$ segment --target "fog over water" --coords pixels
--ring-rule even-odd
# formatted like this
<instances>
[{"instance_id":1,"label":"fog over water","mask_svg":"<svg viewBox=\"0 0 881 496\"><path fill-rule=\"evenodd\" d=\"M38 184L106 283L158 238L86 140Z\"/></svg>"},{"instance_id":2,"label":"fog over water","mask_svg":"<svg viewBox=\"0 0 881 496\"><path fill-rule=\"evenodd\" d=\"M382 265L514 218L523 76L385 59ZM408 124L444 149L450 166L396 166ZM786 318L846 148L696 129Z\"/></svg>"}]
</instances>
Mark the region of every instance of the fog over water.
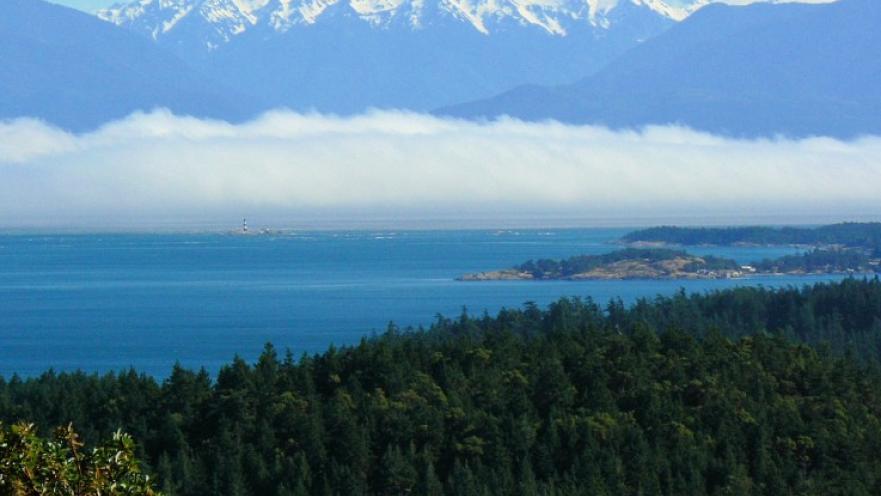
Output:
<instances>
[{"instance_id":1,"label":"fog over water","mask_svg":"<svg viewBox=\"0 0 881 496\"><path fill-rule=\"evenodd\" d=\"M502 219L524 219L537 225L554 218L558 224L625 223L644 225L659 222L701 223L699 219L730 223L769 221L773 223L881 219L881 137L867 137L847 142L827 138L742 140L730 139L673 126L617 131L599 127L503 120L477 123L402 112L373 112L351 118L277 111L240 125L178 116L160 110L107 124L97 131L77 136L30 119L0 123L0 227L138 226L167 223L217 226L246 214L278 222L357 223L420 224L416 219L438 219L437 225L491 224Z\"/></svg>"}]
</instances>

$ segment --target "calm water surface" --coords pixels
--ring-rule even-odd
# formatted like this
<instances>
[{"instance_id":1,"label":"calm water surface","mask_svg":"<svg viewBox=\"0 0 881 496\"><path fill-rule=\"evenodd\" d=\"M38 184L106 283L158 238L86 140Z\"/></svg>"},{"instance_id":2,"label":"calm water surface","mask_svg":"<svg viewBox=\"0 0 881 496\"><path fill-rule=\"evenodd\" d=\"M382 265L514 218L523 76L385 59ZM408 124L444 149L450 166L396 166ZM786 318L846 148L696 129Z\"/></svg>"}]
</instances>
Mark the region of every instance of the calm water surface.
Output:
<instances>
[{"instance_id":1,"label":"calm water surface","mask_svg":"<svg viewBox=\"0 0 881 496\"><path fill-rule=\"evenodd\" d=\"M267 341L298 353L323 351L329 344L355 344L364 335L383 330L391 319L401 326L429 324L436 314L458 315L465 305L470 313L495 312L504 307L517 307L530 300L544 305L562 296L590 296L602 302L617 296L629 302L639 297L669 294L681 288L691 292L749 284L772 286L811 283L835 277L769 277L735 281L611 281L549 282L507 281L465 284L452 279L464 273L512 266L528 259L608 252L615 248L609 243L629 230L601 229L544 231L302 232L273 236L240 236L221 234L5 235L0 235L0 375L36 375L51 367L57 370L109 371L129 367L164 377L174 362L215 371L236 354L253 360ZM688 249L696 254L717 254L746 262L793 252L791 248L693 248Z\"/></svg>"}]
</instances>

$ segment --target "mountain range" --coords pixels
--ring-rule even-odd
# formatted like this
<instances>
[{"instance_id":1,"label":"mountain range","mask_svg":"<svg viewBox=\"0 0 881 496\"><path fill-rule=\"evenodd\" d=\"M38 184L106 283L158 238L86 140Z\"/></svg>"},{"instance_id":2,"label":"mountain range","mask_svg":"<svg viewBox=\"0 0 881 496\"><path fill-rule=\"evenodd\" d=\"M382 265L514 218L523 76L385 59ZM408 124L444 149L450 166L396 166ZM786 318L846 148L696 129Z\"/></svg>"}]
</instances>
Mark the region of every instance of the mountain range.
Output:
<instances>
[{"instance_id":1,"label":"mountain range","mask_svg":"<svg viewBox=\"0 0 881 496\"><path fill-rule=\"evenodd\" d=\"M842 0L836 3L820 4L753 5L741 8L718 4L707 6L661 35L629 51L602 70L572 84L553 86L530 85L519 87L494 97L441 109L440 114L471 118L490 118L506 115L526 120L557 120L562 122L599 124L614 127L637 127L652 124L678 124L725 135L749 137L778 135L797 136L823 135L848 138L864 134L881 134L881 3L877 0Z\"/></svg>"},{"instance_id":2,"label":"mountain range","mask_svg":"<svg viewBox=\"0 0 881 496\"><path fill-rule=\"evenodd\" d=\"M521 83L558 84L572 81L594 71L641 42L660 33L688 14L686 9L671 7L659 0L421 0L139 0L100 11L98 16L147 37L190 63L201 72L260 98L265 106L348 114L370 108L401 108L423 111L476 98L491 96Z\"/></svg>"},{"instance_id":3,"label":"mountain range","mask_svg":"<svg viewBox=\"0 0 881 496\"><path fill-rule=\"evenodd\" d=\"M437 0L433 3L422 0L135 0L98 11L98 16L115 24L139 31L157 41L172 45L181 50L212 51L258 32L262 36L281 36L293 30L336 23L342 18L356 20L377 29L392 30L422 31L436 27L448 28L451 24L462 24L484 35L491 35L514 25L538 29L554 36L564 37L571 33L595 28L604 29L618 25L628 9L638 8L678 22L707 1L701 0L686 7L676 7L659 0L477 0Z\"/></svg>"},{"instance_id":4,"label":"mountain range","mask_svg":"<svg viewBox=\"0 0 881 496\"><path fill-rule=\"evenodd\" d=\"M673 123L733 136L822 135L845 137L881 132L881 34L881 3L876 0L843 0L828 4L757 4L735 7L702 0L676 4L653 0L137 0L100 11L96 17L38 0L6 0L0 24L0 119L33 116L75 131L87 130L135 111L164 107L181 114L241 121L274 107L350 115L371 108L407 109L480 120L506 115L526 120L552 120L626 127Z\"/></svg>"}]
</instances>

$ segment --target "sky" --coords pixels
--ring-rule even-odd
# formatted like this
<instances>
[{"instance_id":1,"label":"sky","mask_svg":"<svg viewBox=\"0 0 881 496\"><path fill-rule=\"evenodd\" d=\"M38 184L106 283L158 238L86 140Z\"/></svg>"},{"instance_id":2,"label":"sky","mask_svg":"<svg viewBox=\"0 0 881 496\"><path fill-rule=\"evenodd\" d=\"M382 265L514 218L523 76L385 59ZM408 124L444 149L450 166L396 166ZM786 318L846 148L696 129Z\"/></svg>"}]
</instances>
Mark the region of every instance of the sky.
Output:
<instances>
[{"instance_id":1,"label":"sky","mask_svg":"<svg viewBox=\"0 0 881 496\"><path fill-rule=\"evenodd\" d=\"M116 0L48 0L54 3L64 5L88 12L94 12L99 9L116 3Z\"/></svg>"},{"instance_id":2,"label":"sky","mask_svg":"<svg viewBox=\"0 0 881 496\"><path fill-rule=\"evenodd\" d=\"M162 111L135 115L77 136L28 118L0 124L0 226L87 227L112 224L136 226L167 219L197 222L248 218L354 220L385 218L503 219L534 216L604 219L646 219L647 225L695 216L737 224L767 218L798 220L881 220L881 197L877 193L877 178L881 176L881 136L842 142L831 138L734 140L678 127L651 127L638 131L614 131L600 127L505 120L477 123L403 112L375 112L348 118L277 111L241 125L179 116Z\"/></svg>"}]
</instances>

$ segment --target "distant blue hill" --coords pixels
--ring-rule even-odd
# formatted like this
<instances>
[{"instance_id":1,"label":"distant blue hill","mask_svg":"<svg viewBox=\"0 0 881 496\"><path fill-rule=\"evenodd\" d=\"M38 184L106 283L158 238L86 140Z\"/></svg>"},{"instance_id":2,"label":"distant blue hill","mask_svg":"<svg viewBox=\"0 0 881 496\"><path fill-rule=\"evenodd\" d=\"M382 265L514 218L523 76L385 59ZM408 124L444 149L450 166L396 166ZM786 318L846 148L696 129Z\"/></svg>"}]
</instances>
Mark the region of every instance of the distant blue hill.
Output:
<instances>
[{"instance_id":1,"label":"distant blue hill","mask_svg":"<svg viewBox=\"0 0 881 496\"><path fill-rule=\"evenodd\" d=\"M166 107L178 113L207 117L242 118L248 115L248 107L236 101L236 97L219 90L217 85L192 71L186 64L137 35L78 11L37 0L3 0L0 19L0 120L26 116L40 118L65 128L78 131L90 129L110 120L125 116L136 110L148 110L158 107Z\"/></svg>"},{"instance_id":2,"label":"distant blue hill","mask_svg":"<svg viewBox=\"0 0 881 496\"><path fill-rule=\"evenodd\" d=\"M489 118L506 115L528 120L553 119L566 122L601 124L617 128L661 124L679 124L720 134L746 137L779 135L794 136L825 135L846 138L864 134L881 134L881 0L845 0L832 4L756 4L742 8L716 4L705 7L666 32L633 49L593 75L566 86L523 86L491 98L439 109L437 114L471 118Z\"/></svg>"}]
</instances>

